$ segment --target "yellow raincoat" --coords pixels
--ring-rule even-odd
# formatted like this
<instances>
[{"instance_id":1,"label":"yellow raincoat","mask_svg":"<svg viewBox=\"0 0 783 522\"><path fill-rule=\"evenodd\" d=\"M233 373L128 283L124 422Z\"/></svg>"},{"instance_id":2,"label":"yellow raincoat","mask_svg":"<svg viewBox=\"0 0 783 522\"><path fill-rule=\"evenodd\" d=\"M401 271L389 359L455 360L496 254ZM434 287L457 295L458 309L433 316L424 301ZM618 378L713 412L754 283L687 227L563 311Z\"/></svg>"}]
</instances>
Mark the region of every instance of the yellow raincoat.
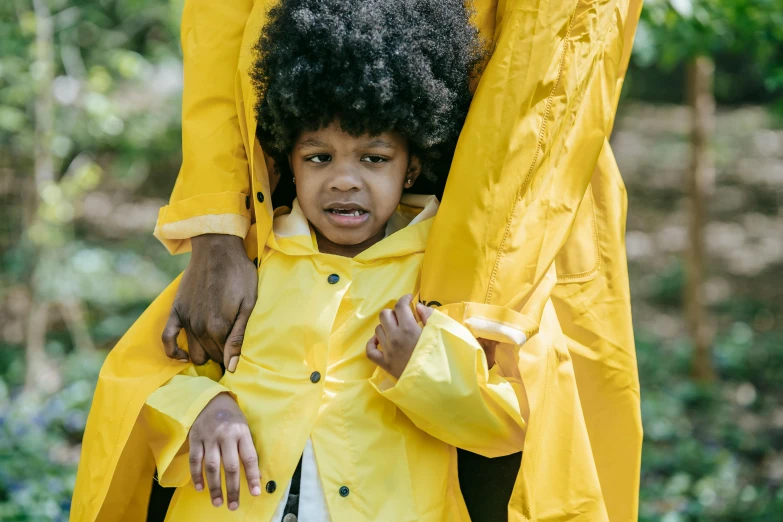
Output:
<instances>
[{"instance_id":1,"label":"yellow raincoat","mask_svg":"<svg viewBox=\"0 0 783 522\"><path fill-rule=\"evenodd\" d=\"M259 264L259 298L248 323L241 357L235 373L225 373L218 382L196 373L212 373L210 368L196 369L192 364L149 397L142 418L157 462L161 485L179 486L166 519L171 521L270 520L278 507L308 439L312 444L331 519L339 522L470 521L459 489L455 445L489 457L521 452L525 437L523 413L525 398L517 368L509 356L489 370L481 347L464 326L436 311L432 314L399 381L375 366L365 355L365 343L374 335L378 314L406 293L418 293L422 258L437 201L433 196L407 196L391 224L404 226L354 258L320 254L310 227L296 201L290 214L278 214ZM259 455L259 465L266 488L260 497L252 498L245 485L240 508L235 512L214 509L208 491L197 492L190 483L187 443L188 430L203 407L220 392L232 392L246 417Z\"/></svg>"},{"instance_id":2,"label":"yellow raincoat","mask_svg":"<svg viewBox=\"0 0 783 522\"><path fill-rule=\"evenodd\" d=\"M607 142L640 8L639 0L571 1L475 0L476 22L484 34L495 42L494 53L480 82L458 148L444 199L427 246L421 286L422 299L445 304L443 311L467 325L475 335L522 344L518 361L531 408L522 468L509 509L511 520L636 520L641 436L638 390L624 254L625 193ZM255 133L253 89L247 72L252 62L252 49L272 0L217 2L187 0L181 26L186 79L183 101L183 164L169 205L161 210L155 233L173 253L189 251L189 238L202 233L227 233L244 237L251 258L267 237L272 217L266 166ZM177 280L144 313L113 350L103 367L86 429L70 520L144 520L155 462L136 420L148 396L181 370L181 364L166 358L160 339L176 290Z\"/></svg>"}]
</instances>

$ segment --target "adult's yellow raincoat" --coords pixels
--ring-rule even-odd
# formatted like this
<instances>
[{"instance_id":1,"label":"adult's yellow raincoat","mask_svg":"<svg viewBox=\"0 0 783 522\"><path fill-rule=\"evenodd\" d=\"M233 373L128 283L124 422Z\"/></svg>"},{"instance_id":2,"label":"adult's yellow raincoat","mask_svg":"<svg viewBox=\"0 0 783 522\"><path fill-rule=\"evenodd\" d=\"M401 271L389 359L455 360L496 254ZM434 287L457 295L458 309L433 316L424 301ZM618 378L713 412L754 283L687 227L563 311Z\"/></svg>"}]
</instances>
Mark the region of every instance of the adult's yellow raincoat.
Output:
<instances>
[{"instance_id":1,"label":"adult's yellow raincoat","mask_svg":"<svg viewBox=\"0 0 783 522\"><path fill-rule=\"evenodd\" d=\"M428 243L421 286L421 299L442 304L444 312L468 326L475 335L521 345L518 364L529 397L530 418L522 467L509 508L510 520L570 520L628 522L636 520L641 442L641 422L624 250L625 193L608 141L640 7L640 0L475 0L476 23L496 47L481 79L457 151L443 202ZM189 250L189 238L202 233L228 233L244 237L251 257L270 232L272 213L266 166L255 133L253 90L247 73L252 61L252 49L272 0L237 0L232 2L186 1L182 27L186 87L183 102L183 164L169 205L161 210L155 233L174 254ZM73 521L143 520L155 465L136 420L148 396L179 371L182 365L165 357L160 339L176 290L176 280L144 313L109 355L101 374L86 431L71 516ZM541 321L554 308L562 324Z\"/></svg>"}]
</instances>

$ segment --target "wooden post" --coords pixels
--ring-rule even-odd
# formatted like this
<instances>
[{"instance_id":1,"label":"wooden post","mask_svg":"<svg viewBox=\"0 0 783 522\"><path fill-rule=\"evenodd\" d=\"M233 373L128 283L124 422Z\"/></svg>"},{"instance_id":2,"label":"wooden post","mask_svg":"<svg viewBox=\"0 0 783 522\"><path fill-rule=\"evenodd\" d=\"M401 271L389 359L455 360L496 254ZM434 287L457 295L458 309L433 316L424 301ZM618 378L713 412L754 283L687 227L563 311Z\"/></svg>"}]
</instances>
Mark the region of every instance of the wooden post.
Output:
<instances>
[{"instance_id":1,"label":"wooden post","mask_svg":"<svg viewBox=\"0 0 783 522\"><path fill-rule=\"evenodd\" d=\"M707 219L706 212L706 203L714 188L715 173L710 146L710 138L714 124L715 112L715 103L713 93L714 64L711 58L704 56L697 56L688 63L688 98L691 115L691 163L687 175L687 195L689 210L688 237L689 241L686 257L686 282L684 300L688 325L694 349L692 372L694 378L705 383L716 379L712 361L712 330L705 301L705 243L704 230Z\"/></svg>"},{"instance_id":2,"label":"wooden post","mask_svg":"<svg viewBox=\"0 0 783 522\"><path fill-rule=\"evenodd\" d=\"M34 196L31 202L33 210L29 214L31 221L35 219L42 188L50 183L54 183L54 164L51 150L54 120L52 88L54 79L54 32L53 21L46 0L34 0L33 5L36 18L35 59L32 68L34 75L35 148L34 153ZM25 388L27 392L39 392L43 377L51 373L51 364L47 361L44 349L49 310L49 304L44 297L37 295L34 277L30 282L32 302L26 333L25 362L26 369ZM36 256L41 254L40 245L36 250Z\"/></svg>"}]
</instances>

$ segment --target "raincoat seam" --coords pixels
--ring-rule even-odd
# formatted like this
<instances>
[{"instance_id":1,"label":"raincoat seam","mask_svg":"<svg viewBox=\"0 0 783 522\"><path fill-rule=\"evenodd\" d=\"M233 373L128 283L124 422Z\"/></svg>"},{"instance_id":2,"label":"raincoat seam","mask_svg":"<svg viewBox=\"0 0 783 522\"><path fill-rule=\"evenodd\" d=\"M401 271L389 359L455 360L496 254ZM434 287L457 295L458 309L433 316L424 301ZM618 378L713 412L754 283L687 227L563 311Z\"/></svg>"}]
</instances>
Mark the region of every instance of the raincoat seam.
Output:
<instances>
[{"instance_id":1,"label":"raincoat seam","mask_svg":"<svg viewBox=\"0 0 783 522\"><path fill-rule=\"evenodd\" d=\"M489 304L491 302L500 262L504 256L504 251L508 238L516 209L521 198L523 189L527 186L531 178L540 153L543 145L547 124L547 118L551 110L555 92L561 80L566 55L570 46L570 34L575 20L577 8L580 0L577 1L569 21L569 25L563 40L563 51L559 62L557 78L548 96L544 111L537 141L536 151L527 174L517 193L516 201L509 215L490 278L486 295L485 303Z\"/></svg>"}]
</instances>

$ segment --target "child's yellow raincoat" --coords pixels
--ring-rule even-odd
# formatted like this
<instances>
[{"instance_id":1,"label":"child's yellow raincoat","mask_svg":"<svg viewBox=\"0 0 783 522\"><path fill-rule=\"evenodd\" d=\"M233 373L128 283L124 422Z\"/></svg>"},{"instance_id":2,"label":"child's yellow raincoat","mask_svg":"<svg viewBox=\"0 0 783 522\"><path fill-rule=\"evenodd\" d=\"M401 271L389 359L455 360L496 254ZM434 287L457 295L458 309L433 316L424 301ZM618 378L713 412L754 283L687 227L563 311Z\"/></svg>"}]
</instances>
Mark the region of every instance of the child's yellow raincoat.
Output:
<instances>
[{"instance_id":1,"label":"child's yellow raincoat","mask_svg":"<svg viewBox=\"0 0 783 522\"><path fill-rule=\"evenodd\" d=\"M527 405L517 367L507 353L489 370L481 346L463 325L436 311L430 318L399 381L367 360L364 346L373 335L381 309L392 308L400 295L418 293L422 259L437 202L434 196L406 196L387 230L388 237L353 258L320 254L309 224L296 201L290 213L278 215L259 263L259 298L248 323L243 351L235 373L227 373L217 382L204 374L213 372L188 364L184 371L152 394L141 415L155 456L162 486L181 486L174 495L167 519L176 522L231 520L269 521L280 504L308 439L312 444L328 511L335 522L469 521L457 476L456 445L491 458L523 450L525 435L522 405ZM231 391L247 419L259 457L259 467L265 487L260 497L251 497L245 485L237 512L213 508L208 491L197 492L191 484L186 441L190 427L206 404L219 393Z\"/></svg>"},{"instance_id":2,"label":"child's yellow raincoat","mask_svg":"<svg viewBox=\"0 0 783 522\"><path fill-rule=\"evenodd\" d=\"M530 417L522 467L509 508L510 520L570 520L628 522L636 520L641 442L641 422L624 253L625 192L607 142L640 8L639 0L572 1L476 0L477 24L496 45L482 78L458 147L444 199L428 244L421 286L422 299L446 304L442 310L465 324L477 335L519 345L519 367L529 399ZM183 102L183 165L169 206L162 208L155 233L173 253L189 250L189 236L212 232L243 236L251 258L270 232L272 214L266 167L255 134L253 90L247 72L252 62L252 49L272 0L186 1L181 39L185 56L185 90ZM176 290L177 280L151 305L109 355L99 381L84 440L71 520L144 520L154 468L153 457L136 421L148 396L181 370L181 364L166 358L160 339Z\"/></svg>"}]
</instances>

